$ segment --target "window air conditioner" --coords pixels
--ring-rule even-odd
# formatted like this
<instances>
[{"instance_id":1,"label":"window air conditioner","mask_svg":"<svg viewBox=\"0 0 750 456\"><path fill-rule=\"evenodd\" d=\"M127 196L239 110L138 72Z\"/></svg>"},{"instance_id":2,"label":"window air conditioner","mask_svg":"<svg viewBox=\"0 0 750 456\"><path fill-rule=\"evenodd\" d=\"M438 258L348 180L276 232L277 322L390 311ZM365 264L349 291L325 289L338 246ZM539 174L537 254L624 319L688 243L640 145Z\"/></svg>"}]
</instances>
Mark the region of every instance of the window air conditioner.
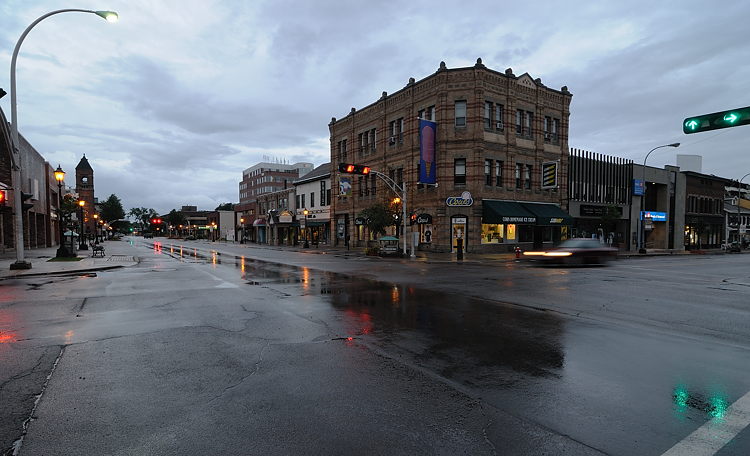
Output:
<instances>
[{"instance_id":1,"label":"window air conditioner","mask_svg":"<svg viewBox=\"0 0 750 456\"><path fill-rule=\"evenodd\" d=\"M500 130L501 130L505 127L504 126L502 122L497 122L496 124L496 128Z\"/></svg>"},{"instance_id":2,"label":"window air conditioner","mask_svg":"<svg viewBox=\"0 0 750 456\"><path fill-rule=\"evenodd\" d=\"M545 133L544 138L548 140L550 139L550 135L549 133Z\"/></svg>"},{"instance_id":3,"label":"window air conditioner","mask_svg":"<svg viewBox=\"0 0 750 456\"><path fill-rule=\"evenodd\" d=\"M391 136L390 138L389 136L389 144L395 144L396 141L395 136Z\"/></svg>"}]
</instances>

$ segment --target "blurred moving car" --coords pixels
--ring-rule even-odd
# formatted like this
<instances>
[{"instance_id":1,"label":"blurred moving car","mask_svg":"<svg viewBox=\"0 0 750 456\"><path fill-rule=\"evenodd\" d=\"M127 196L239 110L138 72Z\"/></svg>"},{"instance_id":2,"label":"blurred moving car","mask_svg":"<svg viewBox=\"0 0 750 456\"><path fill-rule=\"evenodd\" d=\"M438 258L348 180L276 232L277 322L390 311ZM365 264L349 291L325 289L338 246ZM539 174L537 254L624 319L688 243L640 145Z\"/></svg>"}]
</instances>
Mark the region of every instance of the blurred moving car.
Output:
<instances>
[{"instance_id":1,"label":"blurred moving car","mask_svg":"<svg viewBox=\"0 0 750 456\"><path fill-rule=\"evenodd\" d=\"M617 249L612 248L596 239L580 238L572 238L563 242L558 246L545 251L535 251L523 252L524 256L535 261L546 264L580 265L589 264L604 264L617 258Z\"/></svg>"},{"instance_id":2,"label":"blurred moving car","mask_svg":"<svg viewBox=\"0 0 750 456\"><path fill-rule=\"evenodd\" d=\"M143 233L143 239L149 238L153 238L153 234L151 232L147 232Z\"/></svg>"}]
</instances>

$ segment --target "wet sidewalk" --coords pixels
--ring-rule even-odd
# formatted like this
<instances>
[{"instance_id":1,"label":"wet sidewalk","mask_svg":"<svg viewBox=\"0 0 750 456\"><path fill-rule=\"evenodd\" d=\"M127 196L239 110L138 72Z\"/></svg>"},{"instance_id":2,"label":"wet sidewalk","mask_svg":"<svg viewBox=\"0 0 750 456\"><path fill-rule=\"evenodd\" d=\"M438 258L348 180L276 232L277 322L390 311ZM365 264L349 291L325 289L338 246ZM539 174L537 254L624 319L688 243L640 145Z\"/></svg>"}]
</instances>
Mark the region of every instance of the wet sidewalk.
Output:
<instances>
[{"instance_id":1,"label":"wet sidewalk","mask_svg":"<svg viewBox=\"0 0 750 456\"><path fill-rule=\"evenodd\" d=\"M139 261L132 244L124 239L117 241L106 241L100 244L105 249L103 257L98 254L93 258L91 248L77 251L78 260L64 261L49 261L56 257L58 246L46 248L24 250L24 260L32 265L31 269L19 269L11 270L11 265L17 262L17 256L14 249L0 254L0 280L16 277L22 277L57 274L83 274L96 271L125 267L135 265Z\"/></svg>"},{"instance_id":2,"label":"wet sidewalk","mask_svg":"<svg viewBox=\"0 0 750 456\"><path fill-rule=\"evenodd\" d=\"M58 274L84 274L97 271L133 266L139 263L133 240L167 244L179 244L184 242L180 239L158 238L146 241L141 238L130 238L126 237L118 241L112 240L101 243L105 250L104 256L93 257L91 249L77 251L78 261L49 261L56 257L58 247L24 250L24 259L33 266L29 269L10 270L11 266L16 262L16 254L13 249L0 254L0 280L16 277L23 277ZM302 244L295 246L272 246L267 244L196 241L189 241L191 245L199 244L200 248L220 250L224 248L252 249L266 249L313 254L335 254L341 257L352 258L367 258L376 261L404 261L408 260L429 263L504 264L517 261L530 261L521 255L517 260L515 252L486 254L465 253L460 261L455 253L447 253L427 251L415 251L412 258L410 248L405 257L401 254L388 256L366 256L363 248L357 247L318 245L305 248ZM649 251L645 255L636 252L620 251L618 258L645 258L657 256L688 256L698 254L727 254L724 250L717 249L697 252L683 251Z\"/></svg>"}]
</instances>

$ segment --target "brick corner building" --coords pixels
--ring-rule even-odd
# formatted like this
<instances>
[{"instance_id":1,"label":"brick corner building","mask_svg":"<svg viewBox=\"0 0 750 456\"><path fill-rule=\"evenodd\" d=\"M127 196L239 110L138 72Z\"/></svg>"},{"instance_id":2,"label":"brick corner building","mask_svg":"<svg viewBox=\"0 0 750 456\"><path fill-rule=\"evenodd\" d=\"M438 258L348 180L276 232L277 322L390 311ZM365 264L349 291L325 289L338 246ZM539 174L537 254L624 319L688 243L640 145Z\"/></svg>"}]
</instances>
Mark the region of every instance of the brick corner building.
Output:
<instances>
[{"instance_id":1,"label":"brick corner building","mask_svg":"<svg viewBox=\"0 0 750 456\"><path fill-rule=\"evenodd\" d=\"M332 185L336 187L332 207L337 243L363 247L372 237L357 215L364 209L377 203L391 201L395 195L377 175L362 176L338 173L340 162L367 165L407 189L407 216L416 223L407 227L407 239L411 242L411 232L419 232L419 248L446 252L455 251L459 238L467 252L508 252L516 247L540 247L546 242L555 242L565 237L572 218L565 212L567 201L568 137L571 94L565 86L558 90L549 88L526 73L517 77L510 69L500 72L487 68L479 58L473 67L448 69L443 61L435 73L418 81L411 77L405 87L389 96L385 91L381 98L360 110L353 109L342 119L333 118L329 125L331 156ZM420 183L420 119L435 122L434 155L425 169L435 168L436 185ZM553 185L542 185L544 167L545 180L555 170L557 178ZM392 227L393 234L402 236L403 227Z\"/></svg>"}]
</instances>

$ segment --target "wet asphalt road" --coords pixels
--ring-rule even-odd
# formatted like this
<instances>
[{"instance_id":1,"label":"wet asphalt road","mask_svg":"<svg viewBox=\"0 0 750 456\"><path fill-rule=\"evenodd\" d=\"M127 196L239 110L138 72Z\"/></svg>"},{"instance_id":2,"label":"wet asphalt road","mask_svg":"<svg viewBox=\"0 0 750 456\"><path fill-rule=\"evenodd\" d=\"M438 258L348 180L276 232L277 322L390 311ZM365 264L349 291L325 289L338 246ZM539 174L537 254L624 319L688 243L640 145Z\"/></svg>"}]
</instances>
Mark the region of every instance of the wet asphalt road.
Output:
<instances>
[{"instance_id":1,"label":"wet asphalt road","mask_svg":"<svg viewBox=\"0 0 750 456\"><path fill-rule=\"evenodd\" d=\"M12 342L0 344L2 357L17 368L35 359L28 376L2 385L37 385L56 366L19 454L425 454L662 454L711 419L720 421L728 406L750 391L747 315L748 285L746 255L621 261L609 268L535 268L514 264L433 264L251 249L244 246L222 246L220 255L204 244L153 247L139 239L132 247L143 260L138 267L80 278L21 280L2 285L15 304L2 307L5 320L21 320ZM746 428L717 454L750 454L750 434ZM23 414L28 402L6 408L6 387L2 407ZM252 259L276 260L293 266Z\"/></svg>"}]
</instances>

